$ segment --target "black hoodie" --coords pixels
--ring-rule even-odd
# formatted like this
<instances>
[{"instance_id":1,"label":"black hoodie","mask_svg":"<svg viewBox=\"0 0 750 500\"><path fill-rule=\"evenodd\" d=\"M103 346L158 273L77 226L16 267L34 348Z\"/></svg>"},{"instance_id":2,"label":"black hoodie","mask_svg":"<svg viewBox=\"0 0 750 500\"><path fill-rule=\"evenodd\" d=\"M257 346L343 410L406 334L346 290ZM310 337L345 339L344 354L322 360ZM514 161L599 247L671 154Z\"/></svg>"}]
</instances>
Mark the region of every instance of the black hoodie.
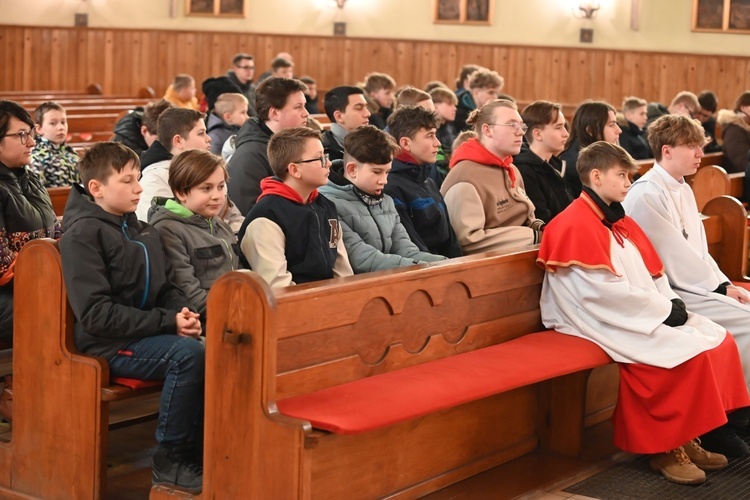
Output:
<instances>
[{"instance_id":1,"label":"black hoodie","mask_svg":"<svg viewBox=\"0 0 750 500\"><path fill-rule=\"evenodd\" d=\"M151 165L166 160L172 160L172 154L157 140L152 143L151 148L149 148L141 154L141 172Z\"/></svg>"},{"instance_id":2,"label":"black hoodie","mask_svg":"<svg viewBox=\"0 0 750 500\"><path fill-rule=\"evenodd\" d=\"M113 141L121 143L133 150L139 157L148 147L141 133L141 129L144 109L143 107L137 107L115 123Z\"/></svg>"},{"instance_id":3,"label":"black hoodie","mask_svg":"<svg viewBox=\"0 0 750 500\"><path fill-rule=\"evenodd\" d=\"M524 183L526 193L534 204L536 217L548 223L571 203L573 199L561 174L562 162L559 158L552 156L549 162L545 161L524 145L519 154L514 157L513 163L521 173Z\"/></svg>"},{"instance_id":4,"label":"black hoodie","mask_svg":"<svg viewBox=\"0 0 750 500\"><path fill-rule=\"evenodd\" d=\"M247 120L240 129L235 139L235 152L228 165L229 180L227 186L229 196L243 215L247 215L261 193L260 180L274 175L268 160L267 151L268 143L273 133L267 126L256 117Z\"/></svg>"},{"instance_id":5,"label":"black hoodie","mask_svg":"<svg viewBox=\"0 0 750 500\"><path fill-rule=\"evenodd\" d=\"M109 360L122 348L141 338L167 334L176 334L176 314L189 303L187 299L168 277L169 270L158 232L152 226L137 220L134 213L119 216L109 213L94 203L80 185L73 185L65 210L63 224L66 233L59 242L63 272L69 300L76 319L74 336L76 348L84 353L101 356Z\"/></svg>"}]
</instances>

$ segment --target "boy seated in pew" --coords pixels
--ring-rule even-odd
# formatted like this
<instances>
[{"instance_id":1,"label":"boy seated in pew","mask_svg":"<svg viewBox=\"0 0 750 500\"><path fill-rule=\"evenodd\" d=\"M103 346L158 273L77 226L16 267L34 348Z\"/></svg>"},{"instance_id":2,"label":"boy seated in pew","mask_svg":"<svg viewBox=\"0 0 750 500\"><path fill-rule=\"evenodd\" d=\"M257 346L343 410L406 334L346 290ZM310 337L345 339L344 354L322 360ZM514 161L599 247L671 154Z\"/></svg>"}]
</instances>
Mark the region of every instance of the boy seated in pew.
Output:
<instances>
[{"instance_id":1,"label":"boy seated in pew","mask_svg":"<svg viewBox=\"0 0 750 500\"><path fill-rule=\"evenodd\" d=\"M68 133L68 127L65 109L58 103L51 101L47 101L38 106L34 112L36 143L32 151L30 169L40 177L45 187L54 187L69 186L78 180L77 169L78 155L73 148L65 144Z\"/></svg>"},{"instance_id":2,"label":"boy seated in pew","mask_svg":"<svg viewBox=\"0 0 750 500\"><path fill-rule=\"evenodd\" d=\"M252 270L258 273L272 288L276 288L353 274L342 238L341 230L335 205L316 190L328 182L330 162L324 152L319 132L304 127L280 130L272 136L268 144L268 159L275 175L261 180L261 194L248 214L238 235L243 255Z\"/></svg>"},{"instance_id":3,"label":"boy seated in pew","mask_svg":"<svg viewBox=\"0 0 750 500\"><path fill-rule=\"evenodd\" d=\"M368 124L371 113L368 109L363 89L355 86L339 86L331 89L324 95L324 109L331 122L331 128L323 132L322 139L325 151L332 161L344 159L344 141L347 134L359 127Z\"/></svg>"},{"instance_id":4,"label":"boy seated in pew","mask_svg":"<svg viewBox=\"0 0 750 500\"><path fill-rule=\"evenodd\" d=\"M149 221L159 232L167 257L174 271L174 281L187 297L193 310L197 311L205 325L207 294L213 282L225 273L239 268L238 248L235 233L230 226L219 217L226 195L227 170L221 157L199 149L194 149L182 153L172 159L169 170L169 185L175 197L158 197L154 200L153 211Z\"/></svg>"},{"instance_id":5,"label":"boy seated in pew","mask_svg":"<svg viewBox=\"0 0 750 500\"><path fill-rule=\"evenodd\" d=\"M174 106L180 108L184 108L198 111L200 107L196 94L197 91L194 77L188 74L179 74L174 77L173 83L167 89L163 98L168 101Z\"/></svg>"},{"instance_id":6,"label":"boy seated in pew","mask_svg":"<svg viewBox=\"0 0 750 500\"><path fill-rule=\"evenodd\" d=\"M107 361L112 376L146 380L164 380L156 436L159 445L153 457L152 484L175 486L195 493L202 489L202 430L204 367L205 350L200 340L201 326L198 313L189 309L189 300L174 283L158 233L151 226L138 220L134 213L142 192L138 181L140 162L133 151L117 142L96 143L84 156L78 166L83 186L77 184L72 187L63 219L66 233L60 242L63 274L70 304L76 319L74 334L76 348L82 353L99 356Z\"/></svg>"},{"instance_id":7,"label":"boy seated in pew","mask_svg":"<svg viewBox=\"0 0 750 500\"><path fill-rule=\"evenodd\" d=\"M672 289L663 273L664 267L656 251L636 222L626 216L622 204L630 184L629 175L637 170L636 162L619 146L599 140L581 151L576 165L584 186L581 196L548 224L539 251L537 263L546 270L540 302L543 324L560 332L587 339L597 344L618 363L620 378L618 402L613 416L615 445L631 453L654 454L649 465L673 483L696 484L706 482L705 470L719 470L727 465L726 456L705 451L700 445L707 442L727 420L727 413L750 405L736 343L725 328L700 315L687 311L684 303Z\"/></svg>"},{"instance_id":8,"label":"boy seated in pew","mask_svg":"<svg viewBox=\"0 0 750 500\"><path fill-rule=\"evenodd\" d=\"M393 156L399 149L392 138L384 132L371 125L367 125L358 128L347 135L344 141L345 152L343 162L338 170L331 169L327 185L318 190L335 204L343 231L344 243L354 274L444 260L443 256L422 252L411 240L399 217L392 198L384 193Z\"/></svg>"},{"instance_id":9,"label":"boy seated in pew","mask_svg":"<svg viewBox=\"0 0 750 500\"><path fill-rule=\"evenodd\" d=\"M147 222L154 197L160 197L172 198L174 195L169 185L169 168L172 157L182 152L195 149L209 150L211 139L206 132L203 114L197 111L173 107L164 111L159 118L157 128L158 140L154 142L144 155L144 165L140 181L143 191L136 212L137 217L142 221ZM244 219L234 204L226 196L226 202L220 213L220 217L227 222L234 231L238 231Z\"/></svg>"},{"instance_id":10,"label":"boy seated in pew","mask_svg":"<svg viewBox=\"0 0 750 500\"><path fill-rule=\"evenodd\" d=\"M371 113L369 120L371 124L382 130L386 128L388 118L393 111L394 98L394 92L396 85L395 81L389 74L374 72L366 75L364 83L359 85L365 89L369 112Z\"/></svg>"},{"instance_id":11,"label":"boy seated in pew","mask_svg":"<svg viewBox=\"0 0 750 500\"><path fill-rule=\"evenodd\" d=\"M400 219L411 239L421 251L444 256L449 258L462 256L462 251L457 237L452 227L444 199L431 175L440 144L436 134L439 119L436 113L420 107L406 106L398 109L389 117L388 124L389 131L401 149L400 153L394 158L385 191L393 200Z\"/></svg>"},{"instance_id":12,"label":"boy seated in pew","mask_svg":"<svg viewBox=\"0 0 750 500\"><path fill-rule=\"evenodd\" d=\"M231 136L236 135L240 128L249 117L247 112L248 102L246 97L239 93L222 93L216 100L209 114L206 125L208 134L211 139L210 151L215 154L220 155L222 151L224 144Z\"/></svg>"},{"instance_id":13,"label":"boy seated in pew","mask_svg":"<svg viewBox=\"0 0 750 500\"><path fill-rule=\"evenodd\" d=\"M157 123L158 117L172 104L162 98L160 101L150 103L143 108L137 107L122 118L115 124L113 141L122 143L133 150L140 157L153 143L157 138Z\"/></svg>"},{"instance_id":14,"label":"boy seated in pew","mask_svg":"<svg viewBox=\"0 0 750 500\"><path fill-rule=\"evenodd\" d=\"M648 139L656 159L654 167L632 185L623 204L626 211L643 229L656 249L665 267L665 272L671 286L691 311L703 315L725 327L733 336L738 345L743 363L746 384L750 387L750 294L743 288L733 285L708 252L706 235L692 190L683 177L696 173L703 155L702 147L707 140L702 127L698 121L685 116L667 115L655 121L649 129ZM750 454L747 444L728 431L719 446L723 446L727 454L733 456ZM748 427L750 412L737 412L730 417L730 424L741 427Z\"/></svg>"}]
</instances>

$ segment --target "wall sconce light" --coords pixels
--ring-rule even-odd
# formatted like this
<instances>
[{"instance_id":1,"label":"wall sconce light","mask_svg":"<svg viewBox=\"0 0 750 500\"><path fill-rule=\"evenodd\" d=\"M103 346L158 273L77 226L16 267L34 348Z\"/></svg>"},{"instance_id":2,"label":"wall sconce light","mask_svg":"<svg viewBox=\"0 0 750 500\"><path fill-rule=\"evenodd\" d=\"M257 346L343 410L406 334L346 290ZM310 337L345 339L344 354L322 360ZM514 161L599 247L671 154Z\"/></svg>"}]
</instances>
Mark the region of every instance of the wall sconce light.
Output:
<instances>
[{"instance_id":1,"label":"wall sconce light","mask_svg":"<svg viewBox=\"0 0 750 500\"><path fill-rule=\"evenodd\" d=\"M577 8L575 12L576 17L588 19L595 17L596 13L600 8L600 2L579 2Z\"/></svg>"},{"instance_id":2,"label":"wall sconce light","mask_svg":"<svg viewBox=\"0 0 750 500\"><path fill-rule=\"evenodd\" d=\"M332 0L336 2L337 7L343 9L346 3L346 0Z\"/></svg>"}]
</instances>

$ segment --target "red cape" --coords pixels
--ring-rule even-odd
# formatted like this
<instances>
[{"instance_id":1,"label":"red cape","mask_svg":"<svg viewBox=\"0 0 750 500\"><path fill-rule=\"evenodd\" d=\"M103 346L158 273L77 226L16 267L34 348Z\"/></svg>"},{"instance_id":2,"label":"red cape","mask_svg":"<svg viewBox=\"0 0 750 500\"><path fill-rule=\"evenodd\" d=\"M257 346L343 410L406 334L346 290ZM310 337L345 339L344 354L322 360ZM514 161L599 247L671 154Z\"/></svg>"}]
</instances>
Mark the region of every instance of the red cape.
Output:
<instances>
[{"instance_id":1,"label":"red cape","mask_svg":"<svg viewBox=\"0 0 750 500\"><path fill-rule=\"evenodd\" d=\"M614 224L612 232L600 222L605 216L589 195L585 192L547 225L544 231L536 263L548 272L556 272L557 268L575 266L590 269L605 269L618 276L611 262L611 234L615 233L615 238L628 239L638 250L650 274L655 277L661 276L664 272L663 264L647 236L634 220L626 216Z\"/></svg>"}]
</instances>

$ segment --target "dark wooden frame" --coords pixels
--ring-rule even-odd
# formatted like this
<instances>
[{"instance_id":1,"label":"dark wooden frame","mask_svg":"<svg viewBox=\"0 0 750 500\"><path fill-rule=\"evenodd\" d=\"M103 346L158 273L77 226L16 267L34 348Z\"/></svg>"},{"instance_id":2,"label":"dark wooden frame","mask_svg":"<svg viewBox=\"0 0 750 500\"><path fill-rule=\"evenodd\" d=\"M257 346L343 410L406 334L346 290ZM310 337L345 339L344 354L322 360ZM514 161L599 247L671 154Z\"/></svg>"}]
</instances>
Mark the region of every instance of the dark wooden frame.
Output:
<instances>
[{"instance_id":1,"label":"dark wooden frame","mask_svg":"<svg viewBox=\"0 0 750 500\"><path fill-rule=\"evenodd\" d=\"M738 13L737 9L742 8L747 8L750 14L750 3L746 0L693 0L692 31L701 32L724 33L746 33L750 34L750 21L744 21L748 23L746 27L737 27L733 26L735 22L733 19L738 19L745 20L750 19L749 15L743 16ZM704 24L707 17L713 18L712 22L708 25ZM716 9L712 12L709 10Z\"/></svg>"},{"instance_id":2,"label":"dark wooden frame","mask_svg":"<svg viewBox=\"0 0 750 500\"><path fill-rule=\"evenodd\" d=\"M433 21L437 24L454 24L477 25L491 25L493 21L494 11L494 0L434 0L434 12ZM458 17L451 16L447 17L441 13L441 7L450 7L458 9ZM471 19L473 6L483 12L483 16L479 19Z\"/></svg>"},{"instance_id":3,"label":"dark wooden frame","mask_svg":"<svg viewBox=\"0 0 750 500\"><path fill-rule=\"evenodd\" d=\"M185 11L187 16L201 16L220 17L243 18L247 17L247 0L231 0L232 5L228 9L224 4L226 0L205 0L205 4L210 4L211 9L196 9L196 4L197 0L186 0Z\"/></svg>"}]
</instances>

